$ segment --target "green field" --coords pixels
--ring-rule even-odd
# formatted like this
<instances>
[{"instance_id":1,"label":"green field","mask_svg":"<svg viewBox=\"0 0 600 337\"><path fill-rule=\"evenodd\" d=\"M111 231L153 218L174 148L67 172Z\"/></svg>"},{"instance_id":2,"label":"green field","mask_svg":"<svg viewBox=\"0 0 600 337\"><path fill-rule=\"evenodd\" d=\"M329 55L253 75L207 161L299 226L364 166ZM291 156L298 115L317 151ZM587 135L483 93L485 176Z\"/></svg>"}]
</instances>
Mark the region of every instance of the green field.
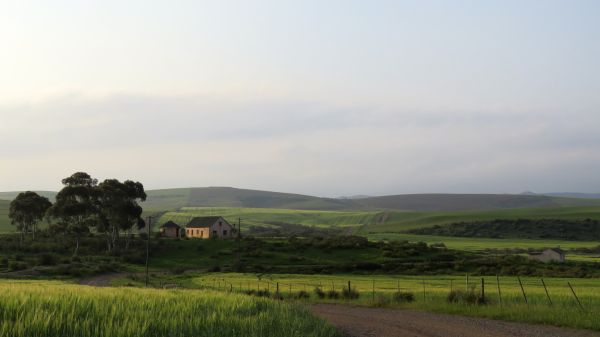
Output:
<instances>
[{"instance_id":1,"label":"green field","mask_svg":"<svg viewBox=\"0 0 600 337\"><path fill-rule=\"evenodd\" d=\"M270 226L265 222L282 222L294 224L301 224L306 226L348 228L358 230L359 227L376 222L380 212L337 211L322 211L300 210L280 209L258 208L236 208L214 207L185 207L175 212L167 212L159 218L157 225L167 222L168 220L172 220L177 223L184 224L192 218L198 216L222 216L233 224L237 224L240 217L242 220L242 231L249 226Z\"/></svg>"},{"instance_id":2,"label":"green field","mask_svg":"<svg viewBox=\"0 0 600 337\"><path fill-rule=\"evenodd\" d=\"M350 275L289 275L214 273L192 275L164 276L161 282L176 284L181 287L239 292L245 292L251 290L268 290L271 294L275 292L279 283L280 294L285 298L294 298L299 291L310 292L309 302L327 302L376 306L387 306L438 312L486 317L505 320L547 324L586 329L600 330L600 321L596 319L600 313L600 279L580 279L544 278L552 304L550 305L540 278L525 277L521 278L527 301L525 302L517 277L499 277L499 284L502 295L498 296L498 285L496 277L484 277L487 306L462 303L448 303L447 298L450 291L472 289L477 295L481 293L481 277L470 277L467 285L465 276L372 276ZM339 299L319 299L314 291L317 286L326 292L331 290L340 291L348 286L348 281L352 282L351 287L359 292L360 296L357 300ZM416 300L412 303L394 303L391 298L397 290L413 293ZM142 285L139 280L124 278L113 281L115 285ZM571 284L583 306L581 310L567 283Z\"/></svg>"},{"instance_id":3,"label":"green field","mask_svg":"<svg viewBox=\"0 0 600 337\"><path fill-rule=\"evenodd\" d=\"M322 320L311 315L302 307L272 300L232 294L191 290L167 290L120 288L97 288L52 282L30 281L26 282L0 281L0 336L22 337L29 336L47 337L62 336L95 337L165 337L204 336L208 337L229 336L309 336L322 337L337 336L337 331Z\"/></svg>"}]
</instances>

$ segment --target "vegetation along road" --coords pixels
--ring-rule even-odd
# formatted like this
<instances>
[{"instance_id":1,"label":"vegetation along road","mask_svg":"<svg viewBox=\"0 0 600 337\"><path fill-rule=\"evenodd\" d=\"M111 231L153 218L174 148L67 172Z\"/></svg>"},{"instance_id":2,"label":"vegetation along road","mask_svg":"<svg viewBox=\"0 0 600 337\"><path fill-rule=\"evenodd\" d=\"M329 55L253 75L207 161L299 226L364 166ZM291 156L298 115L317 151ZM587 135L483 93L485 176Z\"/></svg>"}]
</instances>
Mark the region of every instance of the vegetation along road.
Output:
<instances>
[{"instance_id":1,"label":"vegetation along road","mask_svg":"<svg viewBox=\"0 0 600 337\"><path fill-rule=\"evenodd\" d=\"M585 337L600 336L600 333L582 330L575 330L548 326L505 322L488 319L422 312L407 310L400 310L376 308L354 307L343 305L321 304L311 306L311 312L326 319L348 336L353 337L373 336L382 337L480 337L484 336L490 337Z\"/></svg>"}]
</instances>

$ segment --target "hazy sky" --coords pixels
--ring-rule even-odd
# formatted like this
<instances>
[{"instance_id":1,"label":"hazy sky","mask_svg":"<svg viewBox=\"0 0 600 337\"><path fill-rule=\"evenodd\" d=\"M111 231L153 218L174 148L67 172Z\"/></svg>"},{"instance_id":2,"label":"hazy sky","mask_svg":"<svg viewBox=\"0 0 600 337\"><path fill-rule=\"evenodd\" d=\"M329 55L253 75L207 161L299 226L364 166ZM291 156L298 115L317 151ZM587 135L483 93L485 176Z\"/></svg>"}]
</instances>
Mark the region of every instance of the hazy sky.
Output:
<instances>
[{"instance_id":1,"label":"hazy sky","mask_svg":"<svg viewBox=\"0 0 600 337\"><path fill-rule=\"evenodd\" d=\"M133 178L152 188L199 186L232 186L329 196L429 192L501 192L600 191L600 1L323 1L106 1L0 1L0 190L60 189L60 179L82 169L99 178Z\"/></svg>"}]
</instances>

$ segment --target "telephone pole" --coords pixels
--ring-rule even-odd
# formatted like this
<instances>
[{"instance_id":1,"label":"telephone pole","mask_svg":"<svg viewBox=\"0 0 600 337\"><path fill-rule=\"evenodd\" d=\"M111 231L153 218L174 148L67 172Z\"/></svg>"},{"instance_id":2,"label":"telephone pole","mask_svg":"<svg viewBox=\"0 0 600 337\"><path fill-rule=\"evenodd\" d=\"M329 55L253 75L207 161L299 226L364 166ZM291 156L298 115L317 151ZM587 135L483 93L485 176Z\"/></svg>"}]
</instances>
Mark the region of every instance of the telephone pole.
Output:
<instances>
[{"instance_id":1,"label":"telephone pole","mask_svg":"<svg viewBox=\"0 0 600 337\"><path fill-rule=\"evenodd\" d=\"M146 263L145 270L146 274L145 281L145 286L148 287L149 281L149 247L150 233L150 229L152 222L152 216L148 216L147 218L148 220L146 226L147 226L147 230L146 251Z\"/></svg>"}]
</instances>

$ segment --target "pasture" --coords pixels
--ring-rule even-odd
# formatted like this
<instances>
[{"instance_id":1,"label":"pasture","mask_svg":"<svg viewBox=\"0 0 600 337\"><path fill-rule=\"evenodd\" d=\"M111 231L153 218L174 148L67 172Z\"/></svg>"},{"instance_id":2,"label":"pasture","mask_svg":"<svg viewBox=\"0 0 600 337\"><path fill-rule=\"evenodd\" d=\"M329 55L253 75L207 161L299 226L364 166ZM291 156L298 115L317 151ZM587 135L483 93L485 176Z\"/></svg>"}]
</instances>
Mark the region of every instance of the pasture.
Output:
<instances>
[{"instance_id":1,"label":"pasture","mask_svg":"<svg viewBox=\"0 0 600 337\"><path fill-rule=\"evenodd\" d=\"M267 299L212 291L139 289L127 288L95 288L57 282L31 281L24 282L0 281L0 335L15 337L36 336L121 337L204 336L208 337L229 336L299 336L330 337L337 336L337 332L325 322L311 315L301 306Z\"/></svg>"},{"instance_id":2,"label":"pasture","mask_svg":"<svg viewBox=\"0 0 600 337\"><path fill-rule=\"evenodd\" d=\"M299 301L356 304L370 306L394 307L484 317L512 321L547 324L584 329L600 330L600 322L596 319L600 313L600 279L544 278L548 296L540 278L522 277L523 291L516 277L484 277L486 305L480 305L469 303L450 303L447 299L451 290L472 291L476 294L481 294L481 277L470 277L467 284L465 276L383 276L339 275L289 275L214 273L192 275L164 276L163 282L173 282L185 287L239 293L251 290L266 290L271 294L275 294L278 283L281 297L297 300L297 292L306 291L310 297ZM359 293L359 299L343 299L319 298L314 291L318 286L325 292L333 290L339 293L349 285ZM413 293L415 302L405 303L393 302L393 294L399 291ZM125 284L136 285L135 281L126 279L114 280L115 284ZM578 299L574 296L568 283L572 285Z\"/></svg>"}]
</instances>

